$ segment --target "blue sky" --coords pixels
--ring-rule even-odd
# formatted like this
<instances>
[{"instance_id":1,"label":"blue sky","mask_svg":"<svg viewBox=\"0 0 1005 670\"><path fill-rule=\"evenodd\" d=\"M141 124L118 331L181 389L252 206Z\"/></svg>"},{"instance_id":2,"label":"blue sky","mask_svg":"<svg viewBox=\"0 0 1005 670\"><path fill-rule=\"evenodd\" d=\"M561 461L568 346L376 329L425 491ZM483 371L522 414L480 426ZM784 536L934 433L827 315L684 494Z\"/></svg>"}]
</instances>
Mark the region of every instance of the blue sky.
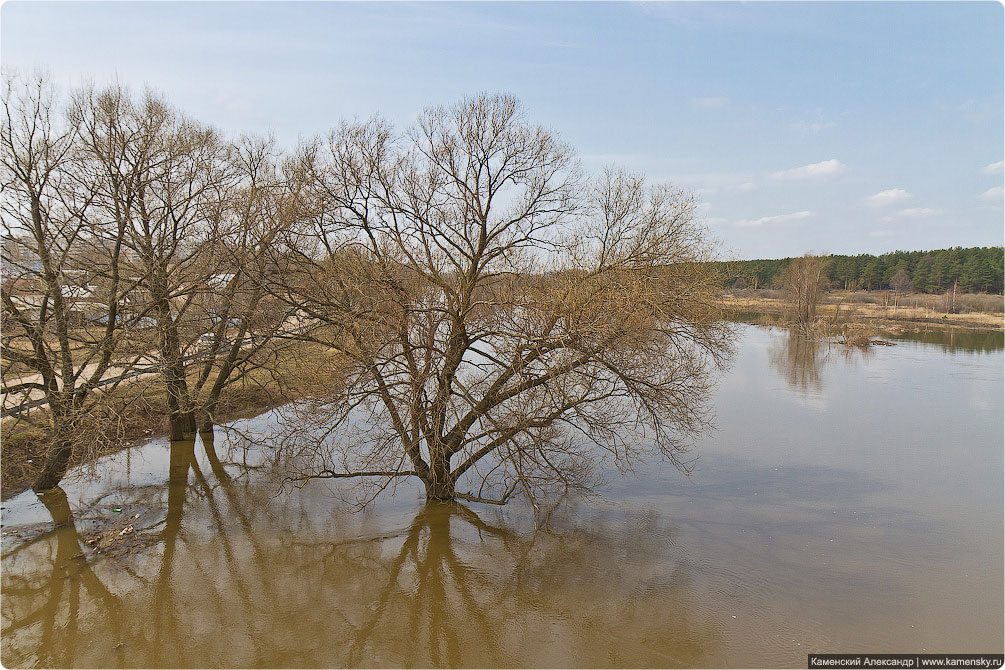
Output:
<instances>
[{"instance_id":1,"label":"blue sky","mask_svg":"<svg viewBox=\"0 0 1005 670\"><path fill-rule=\"evenodd\" d=\"M728 257L778 257L806 252L854 253L1003 244L1003 6L997 2L501 3L13 2L0 8L0 59L6 68L46 69L64 89L90 80L153 86L190 114L227 132L271 132L286 146L332 127L341 119L380 114L404 127L426 106L450 102L479 91L512 93L523 101L528 118L553 129L578 151L588 171L613 163L699 192L703 215Z\"/></svg>"}]
</instances>

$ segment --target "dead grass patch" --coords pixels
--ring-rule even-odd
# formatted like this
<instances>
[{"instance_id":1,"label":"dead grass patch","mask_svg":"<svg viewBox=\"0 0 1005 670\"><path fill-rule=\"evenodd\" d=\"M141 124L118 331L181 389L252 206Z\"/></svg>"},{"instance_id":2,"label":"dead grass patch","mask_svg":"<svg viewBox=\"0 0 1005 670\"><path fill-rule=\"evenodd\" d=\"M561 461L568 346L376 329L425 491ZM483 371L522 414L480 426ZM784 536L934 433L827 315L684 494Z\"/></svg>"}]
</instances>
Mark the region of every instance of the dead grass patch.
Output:
<instances>
[{"instance_id":1,"label":"dead grass patch","mask_svg":"<svg viewBox=\"0 0 1005 670\"><path fill-rule=\"evenodd\" d=\"M944 296L934 296L915 294L904 295L895 303L892 296L887 293L885 305L882 293L874 292L870 295L863 292L832 292L824 296L817 309L818 315L825 320L845 322L855 322L863 326L885 328L904 323L941 325L1005 331L1005 316L1001 311L1003 296L991 295L965 295L957 296L958 313L946 313ZM761 291L746 290L741 292L725 293L721 299L723 308L730 311L743 311L774 315L783 314L786 306L785 301L768 292L763 296L755 295Z\"/></svg>"},{"instance_id":2,"label":"dead grass patch","mask_svg":"<svg viewBox=\"0 0 1005 670\"><path fill-rule=\"evenodd\" d=\"M148 377L129 385L124 385L102 403L104 417L95 417L93 430L81 431L84 437L74 445L69 467L75 468L154 436L166 433L168 429L166 392L157 377ZM310 370L317 371L329 356L316 345L305 345L281 355L273 369L255 369L237 383L225 389L218 404L216 420L220 422L249 417L303 396L310 390ZM3 419L0 432L0 498L6 499L28 488L41 471L48 448L49 432L15 417ZM32 413L34 423L44 423L46 410L42 408Z\"/></svg>"}]
</instances>

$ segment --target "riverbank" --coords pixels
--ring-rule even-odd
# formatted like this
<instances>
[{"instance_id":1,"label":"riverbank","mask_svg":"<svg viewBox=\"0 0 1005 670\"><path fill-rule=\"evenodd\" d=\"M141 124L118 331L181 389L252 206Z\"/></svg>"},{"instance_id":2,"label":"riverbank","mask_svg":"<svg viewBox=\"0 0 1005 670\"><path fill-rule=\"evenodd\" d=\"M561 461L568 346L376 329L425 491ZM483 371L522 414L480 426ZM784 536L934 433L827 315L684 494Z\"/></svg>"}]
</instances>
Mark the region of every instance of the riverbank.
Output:
<instances>
[{"instance_id":1,"label":"riverbank","mask_svg":"<svg viewBox=\"0 0 1005 670\"><path fill-rule=\"evenodd\" d=\"M956 312L945 312L945 297L920 294L895 295L885 292L841 291L824 294L818 306L818 316L835 323L888 330L913 326L942 326L1001 331L1005 330L1005 314L1001 311L1005 300L1002 296L984 294L959 296L956 302ZM742 290L725 293L721 298L723 308L729 312L780 317L785 311L787 302L778 290Z\"/></svg>"},{"instance_id":2,"label":"riverbank","mask_svg":"<svg viewBox=\"0 0 1005 670\"><path fill-rule=\"evenodd\" d=\"M103 415L94 431L81 430L69 463L69 469L92 462L103 456L128 448L153 437L166 434L168 430L168 407L166 393L159 378L143 376L131 384L123 384L100 405ZM327 355L315 344L295 349L277 350L275 364L252 370L237 382L223 389L216 414L216 421L223 422L254 416L312 392L306 385L312 379L304 370L317 369ZM27 419L15 416L3 418L0 445L0 499L5 500L27 489L41 472L49 442L49 433L46 426L45 407L34 410Z\"/></svg>"},{"instance_id":3,"label":"riverbank","mask_svg":"<svg viewBox=\"0 0 1005 670\"><path fill-rule=\"evenodd\" d=\"M167 401L165 392L149 389L139 402L130 403L118 417L113 430L115 434L96 442L89 437L76 444L69 464L71 469L167 432ZM49 432L44 428L11 418L3 421L2 457L0 461L0 499L5 500L28 488L42 470L48 446ZM263 385L247 385L225 390L221 397L218 421L227 421L256 415L287 400L278 388L271 389Z\"/></svg>"}]
</instances>

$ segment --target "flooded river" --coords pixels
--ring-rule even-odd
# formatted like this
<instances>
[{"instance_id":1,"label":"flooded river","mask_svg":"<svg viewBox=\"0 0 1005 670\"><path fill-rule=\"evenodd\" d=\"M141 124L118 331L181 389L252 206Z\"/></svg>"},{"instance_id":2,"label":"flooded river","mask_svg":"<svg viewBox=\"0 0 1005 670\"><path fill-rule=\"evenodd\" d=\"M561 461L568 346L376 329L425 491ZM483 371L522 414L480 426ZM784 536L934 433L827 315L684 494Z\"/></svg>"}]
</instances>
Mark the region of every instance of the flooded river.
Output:
<instances>
[{"instance_id":1,"label":"flooded river","mask_svg":"<svg viewBox=\"0 0 1005 670\"><path fill-rule=\"evenodd\" d=\"M539 511L537 523L525 504L425 506L419 485L402 484L360 513L345 508L323 482L278 494L281 471L269 449L243 449L235 434L219 428L212 440L174 443L157 440L106 458L94 470L77 473L41 500L28 491L3 503L2 662L7 667L287 667L404 666L805 667L808 652L998 652L1003 650L1003 354L1001 334L928 335L865 351L804 343L777 329L743 326L734 361L713 398L718 429L693 447L699 458L692 476L653 462L625 477L612 472L600 497L566 501ZM268 432L272 414L235 424L243 430Z\"/></svg>"}]
</instances>

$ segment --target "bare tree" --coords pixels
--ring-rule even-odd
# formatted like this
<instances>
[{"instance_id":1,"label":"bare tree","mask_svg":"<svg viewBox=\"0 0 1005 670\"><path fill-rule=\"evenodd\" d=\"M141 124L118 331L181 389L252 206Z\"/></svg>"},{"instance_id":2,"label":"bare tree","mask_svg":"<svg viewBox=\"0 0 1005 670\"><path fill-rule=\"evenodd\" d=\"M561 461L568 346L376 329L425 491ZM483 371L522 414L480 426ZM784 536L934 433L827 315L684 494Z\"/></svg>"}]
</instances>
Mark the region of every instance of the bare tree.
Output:
<instances>
[{"instance_id":1,"label":"bare tree","mask_svg":"<svg viewBox=\"0 0 1005 670\"><path fill-rule=\"evenodd\" d=\"M296 324L288 304L276 299L265 290L268 279L278 271L271 258L271 247L290 224L291 193L278 167L279 154L272 140L245 137L229 148L229 164L234 180L221 200L220 222L205 249L206 261L212 268L209 290L200 293L198 297L202 324L197 361L198 372L190 385L191 404L197 407L201 430L211 430L222 391L262 367L273 368L291 330Z\"/></svg>"},{"instance_id":2,"label":"bare tree","mask_svg":"<svg viewBox=\"0 0 1005 670\"><path fill-rule=\"evenodd\" d=\"M156 353L166 391L171 439L180 439L195 432L199 420L204 428L211 426L222 390L270 359L268 346L286 318L275 301L267 302L259 275L266 270L266 251L284 219L274 146L269 142L246 138L236 145L225 143L213 130L184 117L150 91L137 98L119 87L101 91L85 90L77 94L72 116L100 184L100 207L122 227L129 260L129 275L138 284L132 302L151 327L134 331L134 337Z\"/></svg>"},{"instance_id":3,"label":"bare tree","mask_svg":"<svg viewBox=\"0 0 1005 670\"><path fill-rule=\"evenodd\" d=\"M895 293L895 308L899 302L900 295L910 292L913 287L911 279L906 270L902 268L891 278L890 284Z\"/></svg>"},{"instance_id":4,"label":"bare tree","mask_svg":"<svg viewBox=\"0 0 1005 670\"><path fill-rule=\"evenodd\" d=\"M3 103L4 115L0 138L3 202L2 344L4 391L29 401L44 398L48 405L42 420L51 437L43 470L33 485L39 490L55 487L66 471L75 439L101 414L98 408L105 396L95 391L111 370L120 376L135 365L140 357L129 351L123 333L133 318L122 309L132 286L122 275L124 228L101 217L94 205L95 194L85 165L80 160L76 133L55 109L54 92L43 76L29 80L13 75L4 77ZM87 433L94 444L100 431ZM104 384L103 392L115 387Z\"/></svg>"},{"instance_id":5,"label":"bare tree","mask_svg":"<svg viewBox=\"0 0 1005 670\"><path fill-rule=\"evenodd\" d=\"M571 151L546 129L526 123L514 98L485 95L425 111L412 131L400 136L381 121L341 125L328 139L305 148L291 167L303 184L297 226L275 250L276 263L285 269L271 290L318 327L303 336L331 353L315 365L316 392L289 415L287 442L301 466L292 479L364 477L363 501L403 475L420 478L430 499L462 499L502 503L518 492L531 496L543 487L583 488L590 485L594 463L606 453L625 469L647 454L658 454L686 470L685 443L708 425L705 404L712 368L727 357L730 332L715 305L718 278L705 263L712 252L694 215L696 203L690 195L667 187L647 188L642 177L612 172L584 186ZM457 490L461 480L472 490Z\"/></svg>"},{"instance_id":6,"label":"bare tree","mask_svg":"<svg viewBox=\"0 0 1005 670\"><path fill-rule=\"evenodd\" d=\"M816 321L817 307L825 278L826 258L805 254L804 256L793 259L779 275L779 284L788 297L788 308L790 324L806 336L811 335Z\"/></svg>"},{"instance_id":7,"label":"bare tree","mask_svg":"<svg viewBox=\"0 0 1005 670\"><path fill-rule=\"evenodd\" d=\"M891 287L898 293L905 293L912 290L912 285L911 278L905 270L901 269L891 279Z\"/></svg>"},{"instance_id":8,"label":"bare tree","mask_svg":"<svg viewBox=\"0 0 1005 670\"><path fill-rule=\"evenodd\" d=\"M128 274L138 285L132 301L151 323L149 347L157 353L167 393L172 439L195 431L194 408L190 405L185 366L186 341L197 336L183 329L184 318L198 291L209 279L201 252L213 223L215 192L222 178L221 147L212 132L180 117L163 101L149 92L136 101L122 88L110 88L102 91L84 90L77 93L71 115L81 137L82 151L92 163L95 175L100 181L100 205L124 230L129 262Z\"/></svg>"}]
</instances>

